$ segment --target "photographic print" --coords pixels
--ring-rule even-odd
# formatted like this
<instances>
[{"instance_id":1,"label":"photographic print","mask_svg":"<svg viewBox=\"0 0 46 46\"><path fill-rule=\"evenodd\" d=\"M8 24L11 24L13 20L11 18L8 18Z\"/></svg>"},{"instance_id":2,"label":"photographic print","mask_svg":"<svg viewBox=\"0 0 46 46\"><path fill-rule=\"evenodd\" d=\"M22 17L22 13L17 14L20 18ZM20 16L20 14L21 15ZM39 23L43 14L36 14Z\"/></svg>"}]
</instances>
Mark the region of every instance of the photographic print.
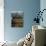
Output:
<instances>
[{"instance_id":1,"label":"photographic print","mask_svg":"<svg viewBox=\"0 0 46 46\"><path fill-rule=\"evenodd\" d=\"M24 14L24 13L20 11L16 12L11 13L11 19L12 17L11 22L11 27L23 27L24 19L23 20Z\"/></svg>"}]
</instances>

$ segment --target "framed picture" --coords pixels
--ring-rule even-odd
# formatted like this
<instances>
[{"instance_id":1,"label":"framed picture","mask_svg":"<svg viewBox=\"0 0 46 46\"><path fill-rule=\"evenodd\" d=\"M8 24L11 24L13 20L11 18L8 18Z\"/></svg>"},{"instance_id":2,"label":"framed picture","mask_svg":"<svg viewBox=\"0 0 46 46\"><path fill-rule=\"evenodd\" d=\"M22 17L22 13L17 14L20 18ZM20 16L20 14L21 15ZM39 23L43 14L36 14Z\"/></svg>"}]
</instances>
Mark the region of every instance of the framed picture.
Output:
<instances>
[{"instance_id":1,"label":"framed picture","mask_svg":"<svg viewBox=\"0 0 46 46\"><path fill-rule=\"evenodd\" d=\"M23 27L24 23L24 13L22 11L18 11L16 12L12 12L11 15L11 27Z\"/></svg>"}]
</instances>

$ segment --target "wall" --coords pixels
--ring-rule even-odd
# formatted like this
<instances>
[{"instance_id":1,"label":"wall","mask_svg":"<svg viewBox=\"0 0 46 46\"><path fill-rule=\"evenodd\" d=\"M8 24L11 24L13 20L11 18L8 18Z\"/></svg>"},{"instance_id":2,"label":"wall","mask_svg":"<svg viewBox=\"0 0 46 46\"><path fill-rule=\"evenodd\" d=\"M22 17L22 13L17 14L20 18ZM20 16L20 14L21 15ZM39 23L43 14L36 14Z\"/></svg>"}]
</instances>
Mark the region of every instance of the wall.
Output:
<instances>
[{"instance_id":1,"label":"wall","mask_svg":"<svg viewBox=\"0 0 46 46\"><path fill-rule=\"evenodd\" d=\"M40 0L7 0L3 1L5 2L4 6L5 5L4 9L5 7L4 12L4 30L5 40L10 41L17 41L21 38L23 37L31 30L32 26L32 22L34 18L35 17L36 17L35 11L36 12L38 12L40 8ZM11 11L23 11L24 13L24 27L22 28L12 28L11 25Z\"/></svg>"},{"instance_id":2,"label":"wall","mask_svg":"<svg viewBox=\"0 0 46 46\"><path fill-rule=\"evenodd\" d=\"M46 4L46 0L41 0L40 3L40 7L41 11L44 9L46 9ZM46 19L45 21L46 17L46 10L43 12L42 18L43 16L43 23L41 20L40 25L46 26Z\"/></svg>"}]
</instances>

